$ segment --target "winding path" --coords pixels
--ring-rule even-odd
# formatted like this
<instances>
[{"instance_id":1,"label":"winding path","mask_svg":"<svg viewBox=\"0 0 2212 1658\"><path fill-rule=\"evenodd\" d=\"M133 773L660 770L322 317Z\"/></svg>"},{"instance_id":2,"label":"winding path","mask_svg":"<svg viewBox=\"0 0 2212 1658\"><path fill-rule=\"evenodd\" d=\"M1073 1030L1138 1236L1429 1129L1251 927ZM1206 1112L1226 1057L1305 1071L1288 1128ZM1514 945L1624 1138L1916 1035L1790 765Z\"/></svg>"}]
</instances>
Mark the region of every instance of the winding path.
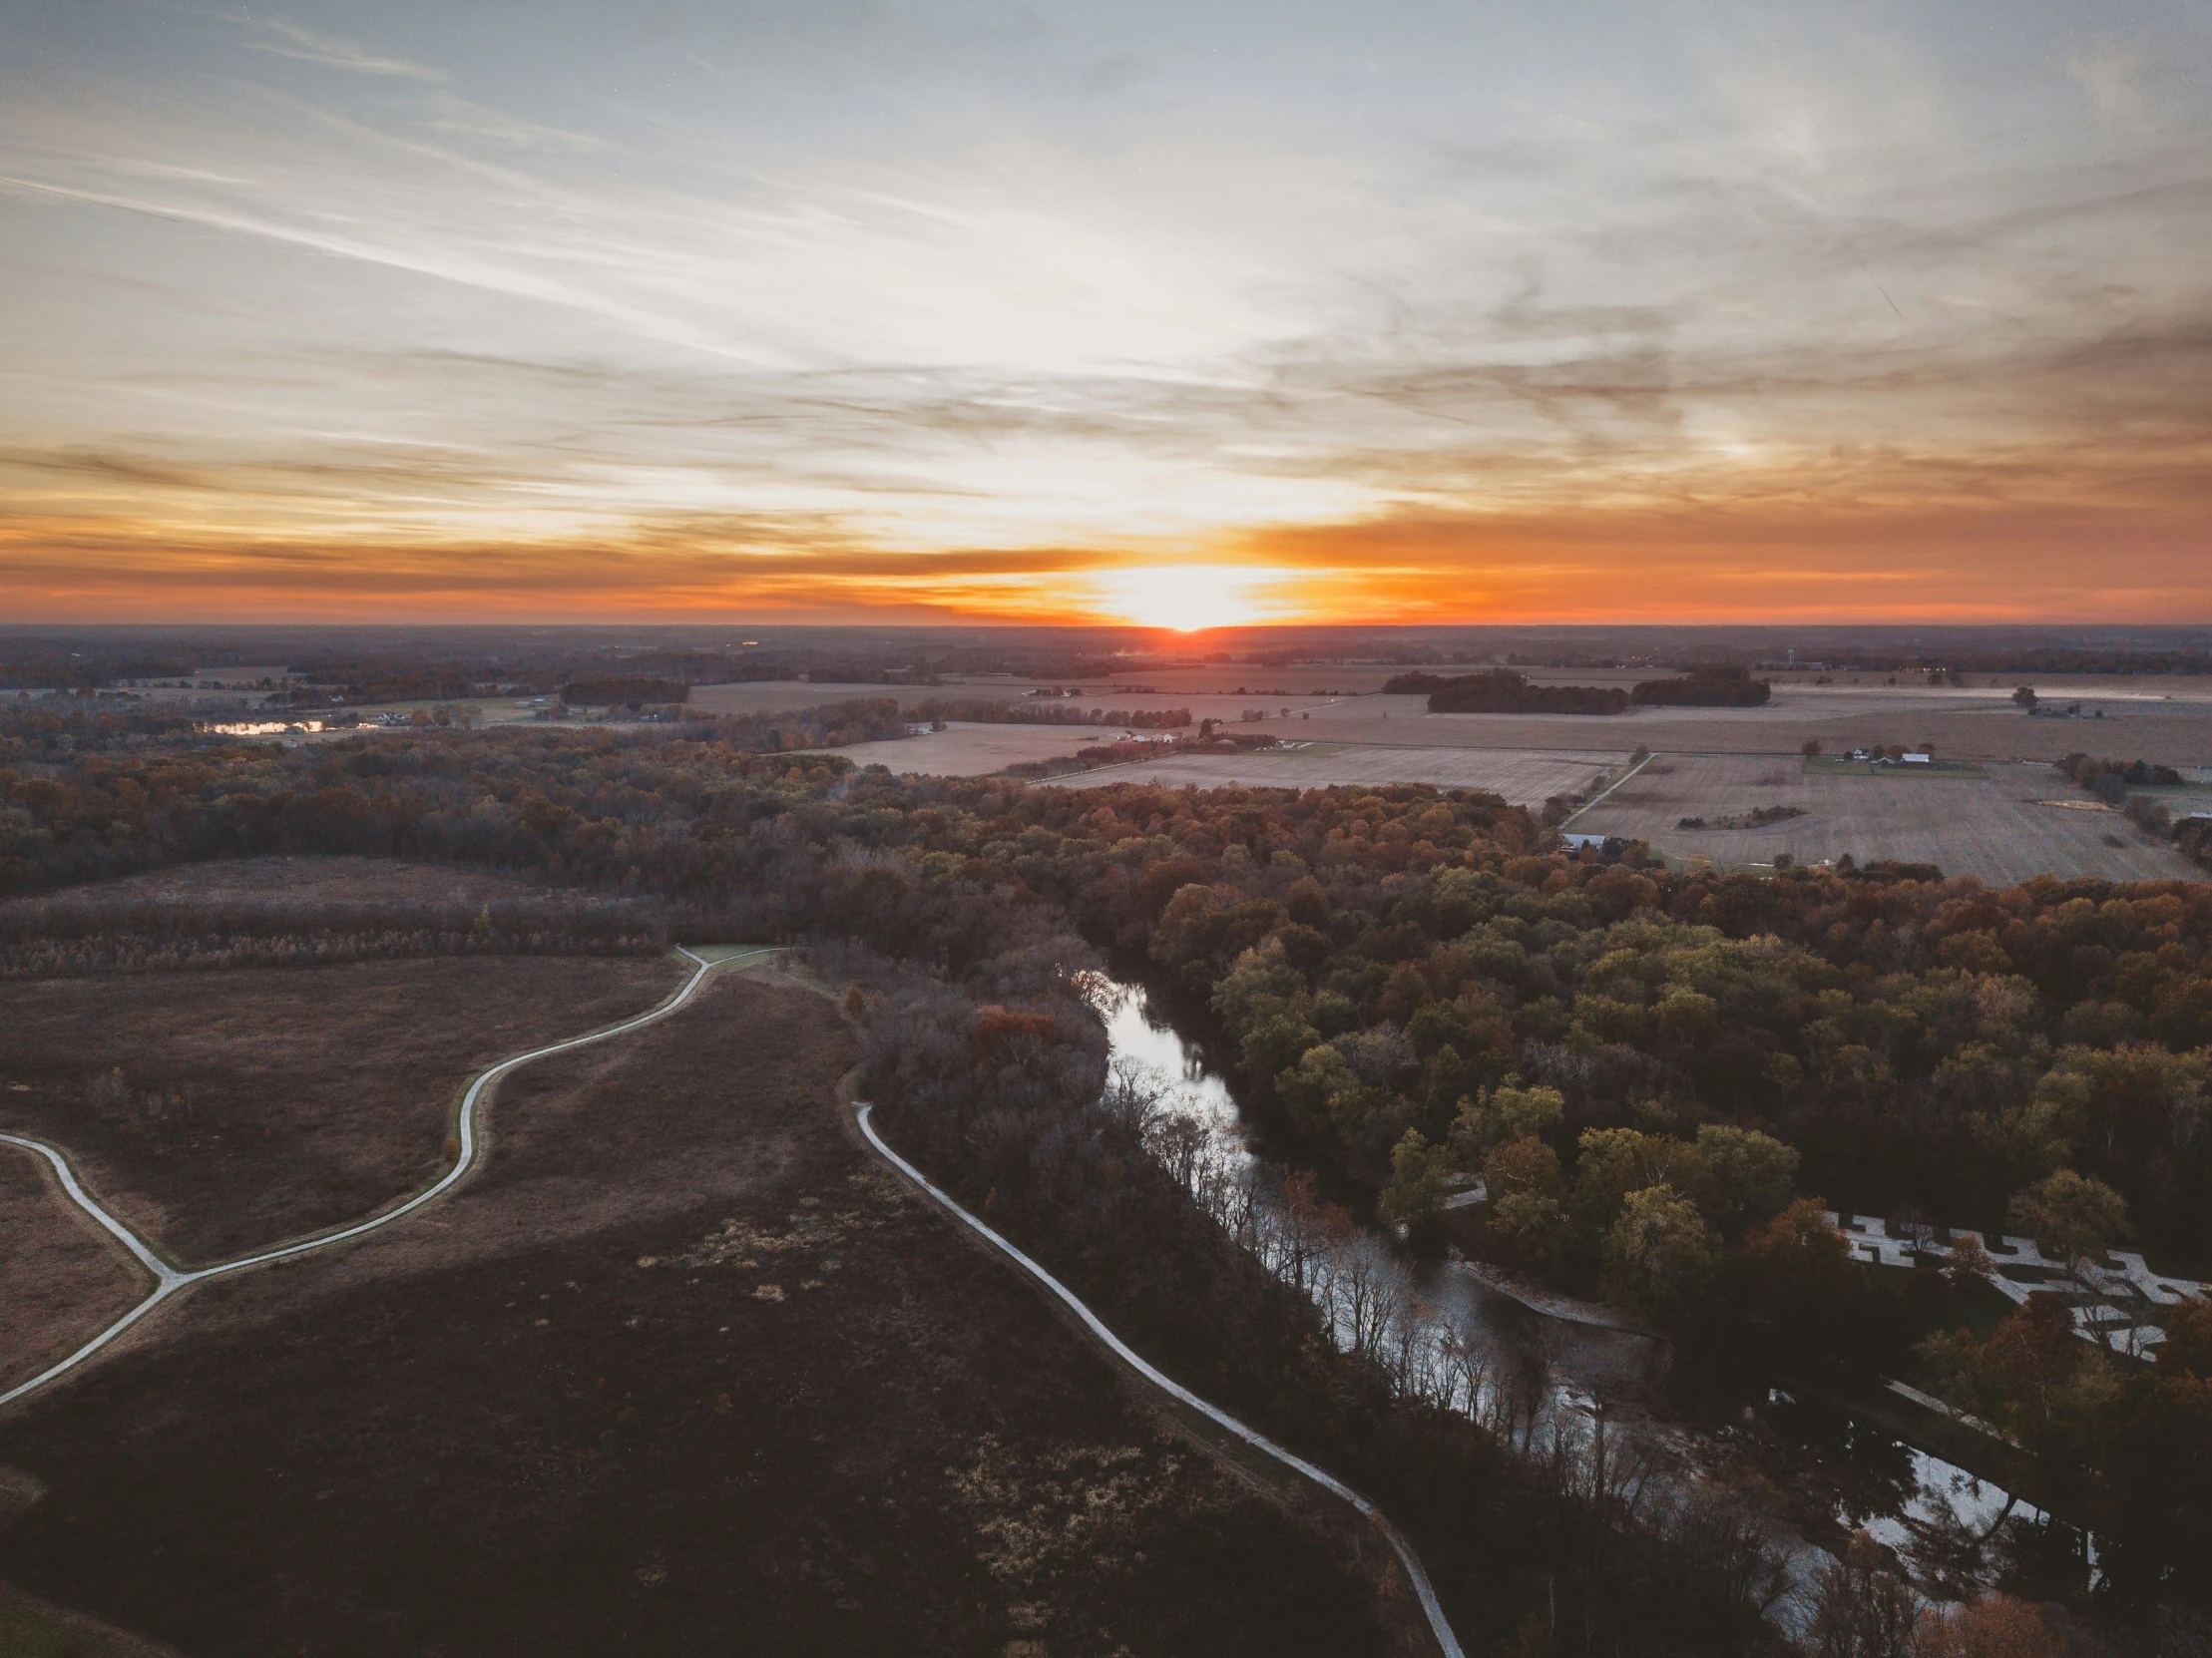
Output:
<instances>
[{"instance_id":1,"label":"winding path","mask_svg":"<svg viewBox=\"0 0 2212 1658\"><path fill-rule=\"evenodd\" d=\"M872 1105L855 1100L856 1123L869 1144L931 1198L1030 1274L1078 1316L1100 1342L1147 1381L1251 1447L1307 1478L1347 1503L1384 1535L1409 1575L1432 1633L1445 1658L1466 1658L1415 1549L1374 1503L1321 1468L1299 1456L1176 1383L1122 1342L1090 1308L1046 1269L966 1209L884 1141L872 1124Z\"/></svg>"},{"instance_id":2,"label":"winding path","mask_svg":"<svg viewBox=\"0 0 2212 1658\"><path fill-rule=\"evenodd\" d=\"M677 953L695 965L692 975L662 1004L625 1022L514 1055L479 1073L464 1093L457 1109L458 1154L453 1167L428 1187L393 1208L359 1222L205 1267L181 1271L162 1258L153 1247L97 1202L85 1189L64 1153L43 1141L0 1131L0 1141L44 1158L71 1200L112 1236L153 1276L154 1286L144 1298L90 1340L51 1367L0 1395L1 1408L44 1388L84 1364L168 1300L195 1283L328 1248L389 1226L442 1196L469 1175L481 1159L483 1143L477 1128L478 1106L494 1082L527 1062L627 1034L665 1018L687 1004L714 967L744 963L778 953L770 948L745 950L710 959L678 945Z\"/></svg>"}]
</instances>

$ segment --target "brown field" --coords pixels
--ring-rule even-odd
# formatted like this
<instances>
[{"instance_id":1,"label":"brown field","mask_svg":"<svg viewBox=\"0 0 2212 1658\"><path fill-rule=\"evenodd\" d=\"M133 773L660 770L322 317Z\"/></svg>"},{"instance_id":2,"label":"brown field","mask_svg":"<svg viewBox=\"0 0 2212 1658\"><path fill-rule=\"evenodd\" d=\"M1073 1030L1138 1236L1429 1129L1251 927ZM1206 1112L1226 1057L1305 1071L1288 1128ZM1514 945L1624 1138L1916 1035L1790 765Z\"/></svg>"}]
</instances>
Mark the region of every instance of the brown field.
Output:
<instances>
[{"instance_id":1,"label":"brown field","mask_svg":"<svg viewBox=\"0 0 2212 1658\"><path fill-rule=\"evenodd\" d=\"M1144 708L1180 707L1236 725L1247 708L1265 710L1264 729L1297 739L1403 747L1628 751L1638 745L1675 752L1796 753L1809 738L1836 752L1863 745L1933 742L1943 755L1980 759L2053 759L2075 750L2186 767L2212 762L2212 680L2142 676L2037 681L2046 704L2077 700L2104 718L2031 718L2010 704L2011 684L1983 681L1967 687L1885 686L1879 675L1818 686L1808 675L1773 674L1774 694L1767 706L1749 709L1641 708L1617 716L1430 715L1424 697L1382 695L1378 688L1393 670L1376 667L1261 669L1235 667L1168 670L1140 675L1151 694L1115 693L1107 685L1084 686L1083 706ZM1035 682L992 680L930 688L772 685L699 688L693 696L762 708L796 707L857 694L1020 698ZM914 764L903 741L845 750L863 763L878 758L896 770L974 776L997 768L948 743L944 758ZM1539 682L1626 684L1651 675L1650 671L1535 670L1529 676ZM1049 734L1031 728L1010 760L1074 751L1052 745Z\"/></svg>"},{"instance_id":2,"label":"brown field","mask_svg":"<svg viewBox=\"0 0 2212 1658\"><path fill-rule=\"evenodd\" d=\"M2202 764L2212 753L2212 686L2173 694L2173 701L2128 681L2123 689L2102 688L2083 705L2104 708L2105 719L2030 718L2009 704L2009 690L1912 687L1778 685L1771 703L1754 709L1644 708L1615 716L1430 715L1423 698L1371 695L1310 707L1311 720L1293 718L1298 734L1337 741L1479 747L1629 749L1639 744L1662 752L1797 753L1807 739L1817 739L1832 753L1864 745L1932 742L1945 756L1982 759L2052 759L2076 750L2183 766ZM1610 675L1588 674L1583 680L1600 683Z\"/></svg>"},{"instance_id":3,"label":"brown field","mask_svg":"<svg viewBox=\"0 0 2212 1658\"><path fill-rule=\"evenodd\" d=\"M904 685L829 683L784 680L698 685L691 687L688 706L715 714L753 714L786 712L849 700L893 698L906 702L939 695L979 696L987 693L963 687L957 690Z\"/></svg>"},{"instance_id":4,"label":"brown field","mask_svg":"<svg viewBox=\"0 0 2212 1658\"><path fill-rule=\"evenodd\" d=\"M85 1183L141 1233L190 1265L369 1213L439 1173L458 1091L475 1071L511 1053L648 1009L681 981L679 966L662 959L475 957L360 963L315 968L143 974L0 983L0 1125L47 1140L69 1153ZM94 1080L119 1069L121 1084L96 1097Z\"/></svg>"},{"instance_id":5,"label":"brown field","mask_svg":"<svg viewBox=\"0 0 2212 1658\"><path fill-rule=\"evenodd\" d=\"M1662 754L1611 795L1570 823L1571 830L1644 839L1657 851L1676 857L1703 856L1722 868L1771 863L1778 851L1807 864L1850 854L1862 863L1880 858L1937 864L1947 875L1974 875L1993 885L2008 885L2041 873L2114 879L2200 878L2202 873L2170 847L2153 842L2114 812L2084 809L2094 803L2046 766L1991 764L1987 780L1943 777L1807 775L1798 756L1768 757ZM1682 816L1719 817L1776 805L1795 805L1808 814L1761 828L1685 830L1676 827Z\"/></svg>"},{"instance_id":6,"label":"brown field","mask_svg":"<svg viewBox=\"0 0 2212 1658\"><path fill-rule=\"evenodd\" d=\"M493 1107L496 1143L484 1172L437 1209L333 1255L197 1289L121 1352L0 1423L0 1454L47 1488L4 1534L6 1569L20 1587L210 1658L562 1655L822 1654L1362 1654L1393 1650L1336 1516L1283 1507L1162 1429L1030 1286L856 1146L832 1092L856 1045L826 998L727 977L663 1025L517 1072Z\"/></svg>"},{"instance_id":7,"label":"brown field","mask_svg":"<svg viewBox=\"0 0 2212 1658\"><path fill-rule=\"evenodd\" d=\"M1012 763L1061 757L1120 736L1120 728L949 722L946 730L908 738L856 744L824 751L848 757L857 765L884 764L894 773L953 777L990 776Z\"/></svg>"},{"instance_id":8,"label":"brown field","mask_svg":"<svg viewBox=\"0 0 2212 1658\"><path fill-rule=\"evenodd\" d=\"M27 1379L75 1349L135 1303L153 1286L150 1276L64 1194L41 1159L14 1146L0 1145L0 1392Z\"/></svg>"},{"instance_id":9,"label":"brown field","mask_svg":"<svg viewBox=\"0 0 2212 1658\"><path fill-rule=\"evenodd\" d=\"M489 872L450 866L351 856L264 856L181 865L30 898L0 901L0 909L61 899L97 898L116 905L219 905L230 908L295 904L399 905L421 903L471 905L526 896L548 890L526 881Z\"/></svg>"},{"instance_id":10,"label":"brown field","mask_svg":"<svg viewBox=\"0 0 2212 1658\"><path fill-rule=\"evenodd\" d=\"M1056 785L1081 788L1123 782L1160 782L1171 786L1316 788L1407 783L1492 791L1515 803L1539 804L1552 795L1587 787L1595 776L1619 769L1627 759L1627 751L1541 751L1318 745L1315 750L1262 751L1241 755L1181 755L1076 773L1052 780Z\"/></svg>"}]
</instances>

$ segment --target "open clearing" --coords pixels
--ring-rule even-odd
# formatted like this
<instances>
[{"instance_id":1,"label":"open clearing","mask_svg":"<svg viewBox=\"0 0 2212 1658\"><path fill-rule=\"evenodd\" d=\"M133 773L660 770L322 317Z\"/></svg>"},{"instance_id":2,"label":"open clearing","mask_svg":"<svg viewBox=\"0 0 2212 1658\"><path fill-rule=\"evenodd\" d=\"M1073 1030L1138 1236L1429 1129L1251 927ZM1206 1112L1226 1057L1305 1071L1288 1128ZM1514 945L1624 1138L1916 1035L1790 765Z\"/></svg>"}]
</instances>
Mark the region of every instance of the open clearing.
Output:
<instances>
[{"instance_id":1,"label":"open clearing","mask_svg":"<svg viewBox=\"0 0 2212 1658\"><path fill-rule=\"evenodd\" d=\"M2200 878L2202 873L2169 847L2153 843L2116 813L2091 809L2095 803L2046 766L1991 764L1987 779L1890 774L1867 777L1806 774L1800 758L1663 754L1621 788L1570 823L1571 830L1646 840L1654 850L1676 857L1704 856L1721 868L1770 863L1779 851L1805 864L1850 854L1862 863L1880 859L1936 864L1948 875L1974 875L1992 885L2007 885L2044 873L2122 880ZM1677 828L1685 815L1715 820L1773 806L1795 806L1807 814L1763 827L1737 830Z\"/></svg>"},{"instance_id":2,"label":"open clearing","mask_svg":"<svg viewBox=\"0 0 2212 1658\"><path fill-rule=\"evenodd\" d=\"M1539 804L1552 795L1585 788L1594 777L1625 765L1627 752L1409 748L1332 744L1321 751L1261 751L1238 755L1179 755L1096 769L1048 780L1059 786L1086 788L1124 782L1156 782L1175 787L1275 787L1295 789L1410 783L1494 792L1515 803Z\"/></svg>"},{"instance_id":3,"label":"open clearing","mask_svg":"<svg viewBox=\"0 0 2212 1658\"><path fill-rule=\"evenodd\" d=\"M854 1145L832 1090L855 1045L830 1002L806 991L724 975L661 1025L515 1072L490 1110L495 1147L482 1173L431 1212L334 1254L194 1289L187 1318L141 1329L110 1357L0 1423L0 1454L47 1488L5 1533L9 1573L28 1589L211 1658L291 1655L939 1653L1105 1658L1113 1653L1378 1653L1389 1650L1341 1517L1278 1504L1161 1431L1124 1393L1113 1370L1016 1277Z\"/></svg>"},{"instance_id":4,"label":"open clearing","mask_svg":"<svg viewBox=\"0 0 2212 1658\"><path fill-rule=\"evenodd\" d=\"M990 775L1013 763L1071 756L1083 748L1113 740L1124 734L1120 727L949 722L946 730L912 737L857 744L821 751L847 757L857 765L882 764L897 774L967 777Z\"/></svg>"},{"instance_id":5,"label":"open clearing","mask_svg":"<svg viewBox=\"0 0 2212 1658\"><path fill-rule=\"evenodd\" d=\"M188 1265L365 1214L442 1173L454 1099L471 1074L502 1056L643 1011L681 981L679 966L664 959L469 957L288 968L119 975L0 982L0 1125L62 1147L88 1185L137 1230Z\"/></svg>"}]
</instances>

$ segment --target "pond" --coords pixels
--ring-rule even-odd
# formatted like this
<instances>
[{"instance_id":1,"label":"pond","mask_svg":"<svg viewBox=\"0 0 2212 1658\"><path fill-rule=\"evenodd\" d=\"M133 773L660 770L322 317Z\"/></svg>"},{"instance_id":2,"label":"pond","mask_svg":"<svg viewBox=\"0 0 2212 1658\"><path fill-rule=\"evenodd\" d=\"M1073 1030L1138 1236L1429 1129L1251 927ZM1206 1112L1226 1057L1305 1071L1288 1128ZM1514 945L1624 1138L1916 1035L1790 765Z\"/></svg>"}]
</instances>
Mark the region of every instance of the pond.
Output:
<instances>
[{"instance_id":1,"label":"pond","mask_svg":"<svg viewBox=\"0 0 2212 1658\"><path fill-rule=\"evenodd\" d=\"M1789 1484L1824 1492L1814 1526L1776 1500L1770 1511L1776 1540L1791 1554L1792 1591L1776 1609L1777 1621L1792 1629L1803 1620L1808 1590L1832 1556L1805 1535L1815 1529L1834 1537L1862 1527L1921 1566L1925 1586L1972 1580L1986 1551L1981 1545L2006 1523L2041 1533L2068 1530L1997 1485L1846 1411L1775 1388L1741 1406L1741 1422L1764 1433L1747 1435L1728 1427L1655 1420L1652 1427L1691 1478L1744 1463L1748 1446L1771 1436L1789 1447ZM1484 1380L1460 1403L1480 1414L1501 1376L1539 1374L1542 1397L1521 1409L1585 1418L1597 1401L1649 1397L1668 1360L1663 1342L1558 1316L1500 1291L1463 1266L1413 1253L1385 1226L1359 1226L1358 1246L1395 1275L1401 1307L1417 1307L1453 1337L1489 1355ZM1198 1046L1175 1030L1138 983L1097 974L1086 989L1107 1028L1110 1065L1133 1082L1159 1092L1165 1108L1205 1126L1210 1160L1193 1180L1239 1182L1267 1233L1268 1206L1282 1203L1282 1180L1304 1165L1268 1142ZM1364 1339L1341 1304L1315 1289L1315 1298L1346 1348ZM2076 1538L2085 1573L2094 1571L2093 1547ZM1444 1362L1433 1352L1410 1361L1417 1369Z\"/></svg>"}]
</instances>

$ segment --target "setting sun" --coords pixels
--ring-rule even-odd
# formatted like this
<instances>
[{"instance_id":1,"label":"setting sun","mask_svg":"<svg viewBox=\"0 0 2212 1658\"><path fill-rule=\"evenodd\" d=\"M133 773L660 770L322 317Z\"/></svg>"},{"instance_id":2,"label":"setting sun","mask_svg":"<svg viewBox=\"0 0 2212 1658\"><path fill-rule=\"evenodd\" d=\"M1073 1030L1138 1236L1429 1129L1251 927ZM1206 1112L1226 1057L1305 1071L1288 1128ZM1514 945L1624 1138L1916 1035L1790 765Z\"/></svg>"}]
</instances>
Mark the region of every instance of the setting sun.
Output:
<instances>
[{"instance_id":1,"label":"setting sun","mask_svg":"<svg viewBox=\"0 0 2212 1658\"><path fill-rule=\"evenodd\" d=\"M1180 631L1249 624L1267 619L1268 609L1255 597L1254 589L1267 573L1246 567L1194 565L1135 567L1106 573L1099 578L1102 608L1115 618L1138 625L1168 628Z\"/></svg>"}]
</instances>

